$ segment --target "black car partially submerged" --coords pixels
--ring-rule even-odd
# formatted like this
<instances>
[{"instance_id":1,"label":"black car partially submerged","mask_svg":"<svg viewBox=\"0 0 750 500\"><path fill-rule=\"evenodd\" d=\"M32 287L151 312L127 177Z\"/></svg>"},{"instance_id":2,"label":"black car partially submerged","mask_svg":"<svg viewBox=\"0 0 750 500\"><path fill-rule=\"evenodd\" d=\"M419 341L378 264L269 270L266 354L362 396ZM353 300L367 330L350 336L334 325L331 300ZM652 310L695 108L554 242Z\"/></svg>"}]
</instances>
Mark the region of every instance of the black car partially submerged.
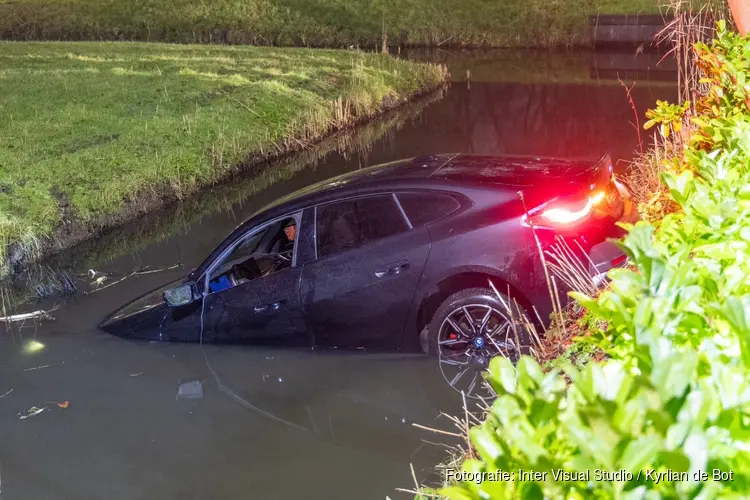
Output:
<instances>
[{"instance_id":1,"label":"black car partially submerged","mask_svg":"<svg viewBox=\"0 0 750 500\"><path fill-rule=\"evenodd\" d=\"M120 309L100 326L116 335L157 340L217 342L284 342L344 348L357 347L433 351L447 349L483 363L499 350L516 348L498 337L508 326L507 313L487 282L519 303L532 321L544 321L552 311L550 296L532 229L532 225L544 249L563 237L586 264L594 277L625 260L618 247L604 240L622 234L616 223L624 214L623 188L613 178L611 159L578 160L547 158L478 156L461 154L424 157L394 162L349 173L303 189L268 206L239 226L185 279L152 292Z\"/></svg>"}]
</instances>

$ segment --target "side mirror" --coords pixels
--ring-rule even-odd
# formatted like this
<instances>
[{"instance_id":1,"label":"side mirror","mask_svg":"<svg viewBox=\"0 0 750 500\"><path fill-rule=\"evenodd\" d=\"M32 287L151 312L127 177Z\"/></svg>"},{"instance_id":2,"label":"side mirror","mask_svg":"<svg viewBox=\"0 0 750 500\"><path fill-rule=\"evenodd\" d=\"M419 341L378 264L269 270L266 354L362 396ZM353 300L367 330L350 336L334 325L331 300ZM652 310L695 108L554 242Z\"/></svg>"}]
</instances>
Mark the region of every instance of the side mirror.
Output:
<instances>
[{"instance_id":1,"label":"side mirror","mask_svg":"<svg viewBox=\"0 0 750 500\"><path fill-rule=\"evenodd\" d=\"M198 291L196 284L191 282L166 290L163 295L165 301L169 307L177 307L187 305L199 299L201 295Z\"/></svg>"}]
</instances>

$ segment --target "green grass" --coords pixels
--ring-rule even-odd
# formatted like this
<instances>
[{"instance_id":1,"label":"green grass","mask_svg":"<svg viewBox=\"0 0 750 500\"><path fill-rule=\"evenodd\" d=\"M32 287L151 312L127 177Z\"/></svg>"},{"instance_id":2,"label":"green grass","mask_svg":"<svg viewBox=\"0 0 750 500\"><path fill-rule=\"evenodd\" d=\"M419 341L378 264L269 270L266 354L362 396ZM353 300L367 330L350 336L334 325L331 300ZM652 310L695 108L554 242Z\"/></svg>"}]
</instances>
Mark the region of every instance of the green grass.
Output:
<instances>
[{"instance_id":1,"label":"green grass","mask_svg":"<svg viewBox=\"0 0 750 500\"><path fill-rule=\"evenodd\" d=\"M656 13L667 0L211 0L140 0L136 2L117 0L0 0L0 39L29 40L129 40L189 43L238 43L242 44L344 47L355 45L370 49L381 44L384 25L391 44L434 45L537 46L582 44L587 41L589 14Z\"/></svg>"},{"instance_id":2,"label":"green grass","mask_svg":"<svg viewBox=\"0 0 750 500\"><path fill-rule=\"evenodd\" d=\"M0 43L0 200L0 264L4 264L7 246L17 243L31 250L67 218L94 222L118 213L144 196L184 196L231 173L243 163L296 148L381 109L384 102L392 104L412 97L418 92L438 86L446 75L443 67L408 62L386 56L349 51L112 43L10 43Z\"/></svg>"}]
</instances>

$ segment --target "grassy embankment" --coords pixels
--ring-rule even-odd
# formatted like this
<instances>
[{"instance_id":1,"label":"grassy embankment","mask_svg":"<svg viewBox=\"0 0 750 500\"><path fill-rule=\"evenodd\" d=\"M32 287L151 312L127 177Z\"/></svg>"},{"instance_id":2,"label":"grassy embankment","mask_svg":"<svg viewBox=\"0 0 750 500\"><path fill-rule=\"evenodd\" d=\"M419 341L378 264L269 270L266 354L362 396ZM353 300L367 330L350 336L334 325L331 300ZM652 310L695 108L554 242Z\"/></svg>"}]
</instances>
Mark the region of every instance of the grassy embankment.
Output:
<instances>
[{"instance_id":1,"label":"grassy embankment","mask_svg":"<svg viewBox=\"0 0 750 500\"><path fill-rule=\"evenodd\" d=\"M128 40L188 43L227 43L267 45L345 47L355 45L370 49L381 46L384 28L390 44L442 46L565 46L585 44L588 39L588 16L599 14L619 14L658 13L664 0L383 0L217 0L210 2L199 0L142 0L138 2L124 2L112 0L8 0L0 2L0 39L27 40Z\"/></svg>"},{"instance_id":2,"label":"grassy embankment","mask_svg":"<svg viewBox=\"0 0 750 500\"><path fill-rule=\"evenodd\" d=\"M74 221L95 227L119 222L166 199L181 198L232 173L240 165L298 149L328 133L442 84L446 75L443 67L411 63L386 56L347 51L163 45L120 43L0 43L0 95L0 206L0 269L8 264L6 249L14 243L32 254L53 231Z\"/></svg>"}]
</instances>

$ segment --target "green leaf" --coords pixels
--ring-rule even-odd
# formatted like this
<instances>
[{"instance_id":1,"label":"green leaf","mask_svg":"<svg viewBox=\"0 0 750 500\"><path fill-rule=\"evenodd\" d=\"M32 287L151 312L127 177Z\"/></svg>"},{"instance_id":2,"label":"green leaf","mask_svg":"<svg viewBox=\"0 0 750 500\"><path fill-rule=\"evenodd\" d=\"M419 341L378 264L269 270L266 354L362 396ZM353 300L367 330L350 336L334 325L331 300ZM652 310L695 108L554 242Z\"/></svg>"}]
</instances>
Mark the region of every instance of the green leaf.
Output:
<instances>
[{"instance_id":1,"label":"green leaf","mask_svg":"<svg viewBox=\"0 0 750 500\"><path fill-rule=\"evenodd\" d=\"M724 306L715 307L714 310L718 312L729 324L736 334L739 340L741 349L742 357L745 367L750 368L750 296L746 295L742 297L731 297L727 298Z\"/></svg>"},{"instance_id":2,"label":"green leaf","mask_svg":"<svg viewBox=\"0 0 750 500\"><path fill-rule=\"evenodd\" d=\"M596 308L597 301L593 299L582 293L574 291L567 293L571 298L577 302L583 307L589 310Z\"/></svg>"},{"instance_id":3,"label":"green leaf","mask_svg":"<svg viewBox=\"0 0 750 500\"><path fill-rule=\"evenodd\" d=\"M540 485L535 482L524 482L519 489L519 494L518 498L525 500L541 500L545 498L544 493Z\"/></svg>"},{"instance_id":4,"label":"green leaf","mask_svg":"<svg viewBox=\"0 0 750 500\"><path fill-rule=\"evenodd\" d=\"M475 500L474 496L468 491L464 488L459 486L449 486L451 487L444 488L440 490L440 494L447 499L452 500Z\"/></svg>"},{"instance_id":5,"label":"green leaf","mask_svg":"<svg viewBox=\"0 0 750 500\"><path fill-rule=\"evenodd\" d=\"M683 449L686 455L690 460L690 472L693 473L699 470L705 470L708 460L708 443L705 436L700 433L694 433L688 437L684 444Z\"/></svg>"},{"instance_id":6,"label":"green leaf","mask_svg":"<svg viewBox=\"0 0 750 500\"><path fill-rule=\"evenodd\" d=\"M646 435L638 438L630 442L626 447L619 461L619 468L635 473L649 464L651 464L663 445L663 440L661 436L655 435Z\"/></svg>"},{"instance_id":7,"label":"green leaf","mask_svg":"<svg viewBox=\"0 0 750 500\"><path fill-rule=\"evenodd\" d=\"M518 372L518 376L521 381L533 381L536 386L540 386L544 375L538 363L532 358L528 356L522 356L517 365ZM528 388L532 386L525 384Z\"/></svg>"},{"instance_id":8,"label":"green leaf","mask_svg":"<svg viewBox=\"0 0 750 500\"><path fill-rule=\"evenodd\" d=\"M612 457L614 450L610 442L612 435L602 432L602 428L593 429L586 426L577 414L570 411L562 416L561 422L575 444L580 448L581 452L595 461L597 465L602 466L602 468L613 468L613 462Z\"/></svg>"},{"instance_id":9,"label":"green leaf","mask_svg":"<svg viewBox=\"0 0 750 500\"><path fill-rule=\"evenodd\" d=\"M675 451L662 451L659 455L659 460L664 466L677 472L688 472L690 469L690 460L682 451L679 450Z\"/></svg>"},{"instance_id":10,"label":"green leaf","mask_svg":"<svg viewBox=\"0 0 750 500\"><path fill-rule=\"evenodd\" d=\"M630 384L628 384L629 378L621 363L615 361L611 361L601 366L601 369L592 369L597 394L603 399L610 401L615 401L620 393L622 387L628 391ZM595 363L592 367L598 367Z\"/></svg>"},{"instance_id":11,"label":"green leaf","mask_svg":"<svg viewBox=\"0 0 750 500\"><path fill-rule=\"evenodd\" d=\"M498 439L493 430L486 424L470 429L469 436L474 447L483 460L489 464L494 464L503 454L503 450Z\"/></svg>"},{"instance_id":12,"label":"green leaf","mask_svg":"<svg viewBox=\"0 0 750 500\"><path fill-rule=\"evenodd\" d=\"M639 432L643 424L644 414L644 406L640 399L632 399L619 406L612 418L613 423L621 434L635 434Z\"/></svg>"},{"instance_id":13,"label":"green leaf","mask_svg":"<svg viewBox=\"0 0 750 500\"><path fill-rule=\"evenodd\" d=\"M651 377L652 384L665 402L675 397L683 396L688 385L694 377L698 361L696 353L690 349L675 349L668 340L663 338L651 348L654 365Z\"/></svg>"},{"instance_id":14,"label":"green leaf","mask_svg":"<svg viewBox=\"0 0 750 500\"><path fill-rule=\"evenodd\" d=\"M498 394L515 394L516 390L516 382L517 374L516 369L506 357L502 356L495 356L490 362L488 373L488 381Z\"/></svg>"},{"instance_id":15,"label":"green leaf","mask_svg":"<svg viewBox=\"0 0 750 500\"><path fill-rule=\"evenodd\" d=\"M664 137L665 138L669 138L670 134L670 127L668 123L662 123L660 128L661 132Z\"/></svg>"},{"instance_id":16,"label":"green leaf","mask_svg":"<svg viewBox=\"0 0 750 500\"><path fill-rule=\"evenodd\" d=\"M694 178L693 174L690 170L686 170L677 176L672 172L666 171L662 173L662 180L668 187L672 196L677 203L684 207L685 206L692 191Z\"/></svg>"}]
</instances>

